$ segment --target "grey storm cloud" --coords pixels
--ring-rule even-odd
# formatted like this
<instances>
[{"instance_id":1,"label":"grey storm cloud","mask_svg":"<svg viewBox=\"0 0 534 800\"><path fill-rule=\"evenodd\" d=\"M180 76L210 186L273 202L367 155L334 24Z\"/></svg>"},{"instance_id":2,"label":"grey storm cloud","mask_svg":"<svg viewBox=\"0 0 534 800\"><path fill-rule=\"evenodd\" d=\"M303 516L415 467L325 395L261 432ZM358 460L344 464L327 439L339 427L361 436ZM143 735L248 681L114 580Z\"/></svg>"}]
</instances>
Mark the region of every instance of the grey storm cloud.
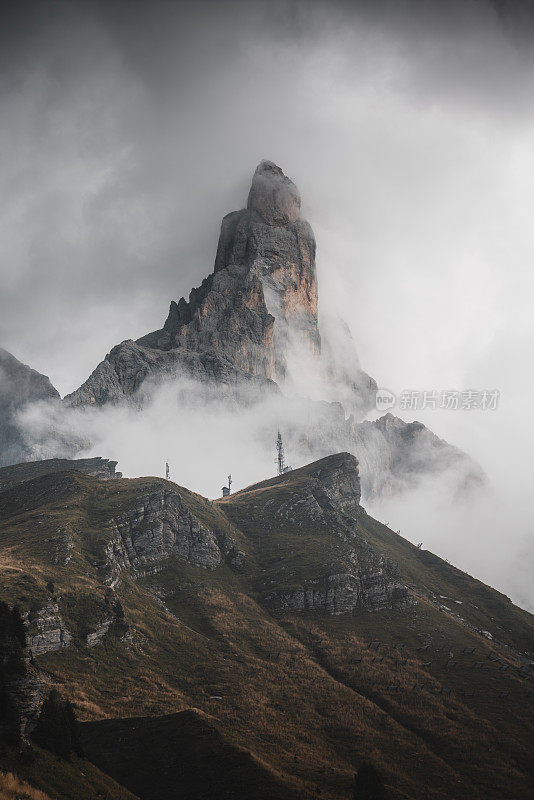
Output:
<instances>
[{"instance_id":1,"label":"grey storm cloud","mask_svg":"<svg viewBox=\"0 0 534 800\"><path fill-rule=\"evenodd\" d=\"M363 367L388 389L500 389L501 403L496 413L406 412L478 459L504 495L509 513L468 520L477 544L486 541L466 567L499 585L512 585L516 561L533 537L528 507L530 456L534 443L531 419L532 379L529 368L534 332L531 309L534 295L532 213L534 205L534 21L530 3L465 0L461 2L131 2L41 2L10 4L2 19L0 54L0 345L48 376L63 395L77 387L115 343L159 328L171 301L185 295L212 270L221 216L244 205L252 172L262 157L276 161L300 188L304 212L317 234L320 307L339 311L352 328ZM458 556L462 538L437 525L435 542L425 536L423 515L415 503L391 512L439 552ZM488 553L501 534L512 538L505 583L498 575L504 559Z\"/></svg>"}]
</instances>

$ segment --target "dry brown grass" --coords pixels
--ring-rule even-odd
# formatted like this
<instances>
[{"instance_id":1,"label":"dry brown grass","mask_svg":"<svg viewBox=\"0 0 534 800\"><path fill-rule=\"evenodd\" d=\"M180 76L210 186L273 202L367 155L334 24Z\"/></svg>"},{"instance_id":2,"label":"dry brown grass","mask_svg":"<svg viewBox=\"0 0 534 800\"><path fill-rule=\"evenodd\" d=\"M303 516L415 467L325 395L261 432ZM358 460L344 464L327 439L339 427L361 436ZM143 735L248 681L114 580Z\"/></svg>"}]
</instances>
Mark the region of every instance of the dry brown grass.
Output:
<instances>
[{"instance_id":1,"label":"dry brown grass","mask_svg":"<svg viewBox=\"0 0 534 800\"><path fill-rule=\"evenodd\" d=\"M43 792L31 786L27 783L20 780L17 776L10 772L6 773L0 772L0 800L50 800L49 796Z\"/></svg>"},{"instance_id":2,"label":"dry brown grass","mask_svg":"<svg viewBox=\"0 0 534 800\"><path fill-rule=\"evenodd\" d=\"M104 484L94 481L77 508L40 507L45 516L25 513L0 525L3 545L10 547L10 570L0 569L4 598L27 608L38 592L46 598L45 579L53 576L63 618L77 637L71 647L38 658L38 663L77 705L81 720L166 714L194 706L213 717L215 727L233 744L248 750L300 795L333 800L350 797L354 772L364 758L376 763L393 789L393 797L431 800L528 799L525 781L529 766L525 734L531 721L528 687L509 651L499 648L499 660L511 664L505 673L487 659L494 646L421 598L410 613L361 613L345 618L328 618L321 614L275 615L263 601L267 588L290 580L300 584L323 569L337 540L325 526L303 530L279 523L264 503L275 496L272 487L237 495L213 508L197 495L183 494L193 513L216 529L242 527L239 543L247 553L248 570L239 576L223 565L213 572L171 561L165 570L143 579L124 573L116 590L135 638L125 643L110 633L98 647L88 649L79 633L89 612L97 614L105 589L95 563L101 542L107 535L106 520L134 503L146 480ZM456 575L446 564L428 565L421 554L383 526L365 520L373 545L391 553L409 572L410 583L424 596L424 587L450 586L444 593L463 600L462 614L492 614L504 626L523 631L520 612L468 576ZM76 547L69 565L54 564L50 543L60 525L70 524ZM454 671L447 671L443 645L450 642L458 664ZM167 612L150 594L156 586L165 588ZM421 652L420 634L427 631L435 637L430 651ZM379 661L367 645L374 638L383 641ZM285 483L279 499L298 489ZM474 657L462 654L469 645L477 647ZM474 698L464 698L464 688L475 688ZM484 670L474 670L474 661L484 661ZM402 654L395 649L399 641L406 642ZM510 698L500 699L501 690L510 690ZM270 652L281 652L273 661Z\"/></svg>"}]
</instances>

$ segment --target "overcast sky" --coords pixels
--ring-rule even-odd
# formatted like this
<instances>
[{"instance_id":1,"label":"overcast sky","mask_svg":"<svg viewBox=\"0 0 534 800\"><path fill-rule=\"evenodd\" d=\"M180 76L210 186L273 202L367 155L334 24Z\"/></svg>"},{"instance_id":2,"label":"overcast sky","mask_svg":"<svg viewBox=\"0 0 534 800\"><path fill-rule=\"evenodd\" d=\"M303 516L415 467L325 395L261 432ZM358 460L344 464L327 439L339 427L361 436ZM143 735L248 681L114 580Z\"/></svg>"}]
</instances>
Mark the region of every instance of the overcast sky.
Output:
<instances>
[{"instance_id":1,"label":"overcast sky","mask_svg":"<svg viewBox=\"0 0 534 800\"><path fill-rule=\"evenodd\" d=\"M522 541L532 534L526 499L531 491L534 301L534 70L531 4L399 2L390 3L124 2L41 3L14 3L3 19L0 48L0 345L48 376L62 394L76 389L114 344L161 327L171 299L185 295L212 270L221 216L244 205L253 169L262 157L276 161L298 185L317 239L320 304L341 311L353 330L363 368L389 389L500 389L501 405L497 412L415 414L440 435L469 451L506 490L520 516L509 523Z\"/></svg>"}]
</instances>

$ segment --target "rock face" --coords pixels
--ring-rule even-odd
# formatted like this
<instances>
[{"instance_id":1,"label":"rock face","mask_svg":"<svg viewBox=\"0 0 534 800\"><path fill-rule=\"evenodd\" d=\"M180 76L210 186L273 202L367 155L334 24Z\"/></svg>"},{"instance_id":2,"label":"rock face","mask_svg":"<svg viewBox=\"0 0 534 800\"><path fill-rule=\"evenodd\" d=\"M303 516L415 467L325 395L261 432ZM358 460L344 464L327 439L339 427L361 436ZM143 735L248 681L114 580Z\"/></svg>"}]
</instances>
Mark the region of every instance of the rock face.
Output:
<instances>
[{"instance_id":1,"label":"rock face","mask_svg":"<svg viewBox=\"0 0 534 800\"><path fill-rule=\"evenodd\" d=\"M4 349L0 348L0 466L15 463L30 457L31 449L26 442L17 423L16 413L29 403L41 400L59 400L60 396L47 377L34 370L21 362Z\"/></svg>"},{"instance_id":2,"label":"rock face","mask_svg":"<svg viewBox=\"0 0 534 800\"><path fill-rule=\"evenodd\" d=\"M274 592L265 599L281 611L302 612L307 611L318 611L334 616L353 613L359 610L377 611L389 608L397 608L409 605L411 601L407 589L402 583L394 564L381 563L378 558L375 568L325 576L318 586L286 592Z\"/></svg>"},{"instance_id":3,"label":"rock face","mask_svg":"<svg viewBox=\"0 0 534 800\"><path fill-rule=\"evenodd\" d=\"M317 462L316 469L311 473L317 481L318 488L325 495L329 502L336 511L345 517L352 518L356 517L359 512L361 494L358 461L354 456L348 453L341 453L330 457L321 462Z\"/></svg>"},{"instance_id":4,"label":"rock face","mask_svg":"<svg viewBox=\"0 0 534 800\"><path fill-rule=\"evenodd\" d=\"M295 501L295 513L301 513L296 509L305 501L305 516L310 516L315 520L319 519L325 510L348 517L354 517L359 513L361 494L358 461L354 455L346 452L342 452L322 459L304 468L306 480ZM292 470L282 475L265 482L265 485L282 485L286 483L293 483L296 475L304 474L302 470ZM276 513L287 516L288 512L293 506L290 504L279 507Z\"/></svg>"},{"instance_id":5,"label":"rock face","mask_svg":"<svg viewBox=\"0 0 534 800\"><path fill-rule=\"evenodd\" d=\"M247 205L247 210L253 223L259 223L274 227L285 226L297 222L300 216L301 199L297 188L290 179L285 176L280 168L270 161L262 161L254 174Z\"/></svg>"},{"instance_id":6,"label":"rock face","mask_svg":"<svg viewBox=\"0 0 534 800\"><path fill-rule=\"evenodd\" d=\"M102 643L111 626L115 622L114 617L110 617L103 620L98 626L94 632L87 634L86 639L87 646L92 648Z\"/></svg>"},{"instance_id":7,"label":"rock face","mask_svg":"<svg viewBox=\"0 0 534 800\"><path fill-rule=\"evenodd\" d=\"M263 161L257 168L253 178L246 210L230 214L223 220L215 264L216 273L240 264L245 265L249 272L257 275L261 284L264 302L274 321L273 336L273 366L267 377L280 381L285 375L287 365L286 360L288 348L296 345L306 347L311 353L320 354L320 344L317 303L318 299L315 263L316 244L312 229L308 223L300 218L300 196L297 188L273 162Z\"/></svg>"},{"instance_id":8,"label":"rock face","mask_svg":"<svg viewBox=\"0 0 534 800\"><path fill-rule=\"evenodd\" d=\"M320 574L308 578L299 586L274 586L265 596L265 603L278 611L317 611L333 615L351 614L361 610L379 610L387 608L401 608L412 603L412 599L395 562L376 551L359 531L359 520L364 512L360 505L360 482L357 458L348 453L339 453L259 485L236 495L236 501L250 492L254 498L252 503L246 505L248 524L260 526L270 519L275 527L294 529L297 542L302 532L321 531L328 545L323 546L324 568Z\"/></svg>"},{"instance_id":9,"label":"rock face","mask_svg":"<svg viewBox=\"0 0 534 800\"><path fill-rule=\"evenodd\" d=\"M321 324L321 340L322 360L324 372L324 387L325 399L341 403L346 412L359 419L367 412L374 403L377 387L376 381L362 370L353 338L350 329L344 320L337 315L327 314L322 317Z\"/></svg>"},{"instance_id":10,"label":"rock face","mask_svg":"<svg viewBox=\"0 0 534 800\"><path fill-rule=\"evenodd\" d=\"M188 510L179 494L156 485L151 493L139 498L135 507L109 521L112 536L105 548L105 560L102 567L106 574L104 581L114 587L121 572L127 568L142 575L158 572L168 559L173 557L196 566L213 569L225 561L239 571L243 568L244 554L238 550L227 535L210 530Z\"/></svg>"},{"instance_id":11,"label":"rock face","mask_svg":"<svg viewBox=\"0 0 534 800\"><path fill-rule=\"evenodd\" d=\"M40 706L49 684L45 675L33 669L27 669L26 674L12 678L8 682L6 687L9 693L10 699L14 706L19 720L21 737L25 740L32 731L36 724Z\"/></svg>"},{"instance_id":12,"label":"rock face","mask_svg":"<svg viewBox=\"0 0 534 800\"><path fill-rule=\"evenodd\" d=\"M58 603L51 601L38 611L30 613L27 620L30 632L27 636L27 644L34 656L68 647L73 637L66 628L59 611ZM31 634L32 630L37 632Z\"/></svg>"},{"instance_id":13,"label":"rock face","mask_svg":"<svg viewBox=\"0 0 534 800\"><path fill-rule=\"evenodd\" d=\"M189 300L172 301L167 319L162 329L146 335L136 342L126 341L114 348L83 385L65 400L71 405L118 403L128 400L142 402L144 392L150 392L152 383L180 375L233 387L244 383L262 391L286 380L289 360L304 352L307 357L320 359L321 343L318 321L318 298L315 262L315 239L310 225L300 218L300 197L297 188L278 166L269 161L262 161L254 174L246 208L229 214L223 219L213 272L189 296ZM359 369L353 377L358 408L369 408L377 385Z\"/></svg>"},{"instance_id":14,"label":"rock face","mask_svg":"<svg viewBox=\"0 0 534 800\"><path fill-rule=\"evenodd\" d=\"M451 481L451 491L458 497L484 485L486 480L482 469L462 451L439 438L420 422L407 423L389 412L374 422L365 421L353 427L356 449L360 456L362 467L362 488L366 499L391 496L416 487L421 479L450 473Z\"/></svg>"},{"instance_id":15,"label":"rock face","mask_svg":"<svg viewBox=\"0 0 534 800\"><path fill-rule=\"evenodd\" d=\"M0 739L3 750L6 742L17 746L20 742L20 736L24 737L31 730L37 715L44 685L43 676L30 661L27 650L23 616L18 613L17 608L1 601L0 608Z\"/></svg>"}]
</instances>

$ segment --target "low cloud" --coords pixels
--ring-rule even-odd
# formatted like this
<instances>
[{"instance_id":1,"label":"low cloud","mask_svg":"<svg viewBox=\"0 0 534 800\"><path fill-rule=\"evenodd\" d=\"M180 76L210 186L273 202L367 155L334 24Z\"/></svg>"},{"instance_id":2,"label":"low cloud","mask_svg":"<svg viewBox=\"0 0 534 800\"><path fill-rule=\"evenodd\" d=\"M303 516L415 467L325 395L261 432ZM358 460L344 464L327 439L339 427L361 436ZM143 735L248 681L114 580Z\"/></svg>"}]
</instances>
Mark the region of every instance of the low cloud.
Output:
<instances>
[{"instance_id":1,"label":"low cloud","mask_svg":"<svg viewBox=\"0 0 534 800\"><path fill-rule=\"evenodd\" d=\"M69 408L55 401L32 403L18 413L18 422L33 458L106 456L117 460L125 477L165 476L165 462L169 461L172 481L212 498L219 496L228 474L232 474L234 491L276 474L276 436L279 429L285 442L287 465L296 468L326 455L348 449L358 454L358 443L347 435L345 415L340 406L276 392L261 395L249 386L224 388L183 378L157 386L144 385L142 405ZM528 517L526 500L518 506L513 491L513 474L504 485L499 474L491 470L486 488L459 496L458 488L464 479L463 467L453 463L434 474L412 474L392 481L392 497L362 496L362 502L369 512L414 543L419 543L480 579L508 594L518 604L534 610L531 576L533 557L525 521ZM430 450L419 449L417 462L434 469L437 463ZM385 466L383 454L366 451L363 459L366 464ZM372 438L366 446L374 447Z\"/></svg>"}]
</instances>

